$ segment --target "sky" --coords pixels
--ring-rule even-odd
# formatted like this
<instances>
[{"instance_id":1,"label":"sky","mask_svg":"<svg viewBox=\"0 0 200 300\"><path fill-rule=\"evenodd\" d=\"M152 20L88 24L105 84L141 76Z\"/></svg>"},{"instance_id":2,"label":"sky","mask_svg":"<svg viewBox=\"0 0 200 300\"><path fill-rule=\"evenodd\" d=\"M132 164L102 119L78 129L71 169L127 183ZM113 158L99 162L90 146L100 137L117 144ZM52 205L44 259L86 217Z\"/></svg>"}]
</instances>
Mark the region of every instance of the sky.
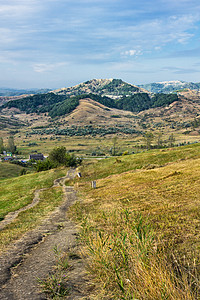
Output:
<instances>
[{"instance_id":1,"label":"sky","mask_svg":"<svg viewBox=\"0 0 200 300\"><path fill-rule=\"evenodd\" d=\"M0 87L19 88L54 88L69 87L94 78L118 78L132 84L141 84L155 82L177 80L200 82L200 0L194 0L52 0L0 0Z\"/></svg>"}]
</instances>

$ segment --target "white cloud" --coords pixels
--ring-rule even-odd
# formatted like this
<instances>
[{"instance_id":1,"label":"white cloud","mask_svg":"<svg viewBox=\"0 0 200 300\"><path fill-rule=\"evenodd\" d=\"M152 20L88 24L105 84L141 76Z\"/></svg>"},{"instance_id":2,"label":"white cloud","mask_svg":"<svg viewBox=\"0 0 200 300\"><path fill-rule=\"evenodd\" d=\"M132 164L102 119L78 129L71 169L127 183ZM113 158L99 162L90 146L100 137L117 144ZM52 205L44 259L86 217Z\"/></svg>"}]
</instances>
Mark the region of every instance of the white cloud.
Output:
<instances>
[{"instance_id":1,"label":"white cloud","mask_svg":"<svg viewBox=\"0 0 200 300\"><path fill-rule=\"evenodd\" d=\"M124 52L122 52L122 55L129 56L134 56L141 55L142 54L141 50L129 49L131 50L128 50Z\"/></svg>"},{"instance_id":2,"label":"white cloud","mask_svg":"<svg viewBox=\"0 0 200 300\"><path fill-rule=\"evenodd\" d=\"M39 1L30 0L28 1L21 1L21 3L18 2L20 1L9 1L9 3L0 4L0 17L1 21L4 20L11 20L12 18L20 20L20 18L22 18L21 20L23 20L29 17L35 12L39 10L39 7L42 5L39 5Z\"/></svg>"},{"instance_id":3,"label":"white cloud","mask_svg":"<svg viewBox=\"0 0 200 300\"><path fill-rule=\"evenodd\" d=\"M58 68L60 68L64 66L66 66L69 64L66 62L61 62L57 63L37 63L33 65L33 68L34 72L39 73L43 73L52 71Z\"/></svg>"}]
</instances>

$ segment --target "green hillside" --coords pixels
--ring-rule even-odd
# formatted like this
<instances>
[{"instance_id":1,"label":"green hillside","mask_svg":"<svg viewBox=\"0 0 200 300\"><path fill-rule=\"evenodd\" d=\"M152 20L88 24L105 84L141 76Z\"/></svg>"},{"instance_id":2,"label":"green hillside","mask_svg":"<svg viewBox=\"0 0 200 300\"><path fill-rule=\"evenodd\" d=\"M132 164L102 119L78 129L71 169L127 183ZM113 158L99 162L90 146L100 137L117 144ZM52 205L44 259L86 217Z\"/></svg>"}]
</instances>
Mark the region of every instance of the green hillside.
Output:
<instances>
[{"instance_id":1,"label":"green hillside","mask_svg":"<svg viewBox=\"0 0 200 300\"><path fill-rule=\"evenodd\" d=\"M113 99L109 97L103 96L96 94L86 94L73 97L67 97L63 95L58 95L53 93L44 94L31 96L21 99L10 101L2 106L1 105L1 110L5 108L16 108L23 112L30 113L48 113L52 118L63 115L68 114L74 110L78 105L80 99L89 98L98 102L108 107L120 109L133 112L138 112L154 107L158 107L168 105L173 102L178 100L177 95L173 95L159 94L151 97L146 93L136 93L130 96L122 96L118 98Z\"/></svg>"},{"instance_id":2,"label":"green hillside","mask_svg":"<svg viewBox=\"0 0 200 300\"><path fill-rule=\"evenodd\" d=\"M6 214L17 210L31 203L34 197L34 193L35 189L48 188L42 192L40 196L41 200L38 205L24 212L20 213L19 217L13 222L4 229L0 231L0 252L6 248L8 244L15 240L19 238L26 232L34 228L40 224L43 219L63 201L62 194L62 187L51 188L55 179L62 177L66 175L66 169L54 169L52 170L20 176L19 177L0 180L0 221L4 218Z\"/></svg>"},{"instance_id":3,"label":"green hillside","mask_svg":"<svg viewBox=\"0 0 200 300\"><path fill-rule=\"evenodd\" d=\"M5 162L0 162L0 180L2 179L6 179L12 177L16 177L20 175L20 171L24 168L18 165Z\"/></svg>"}]
</instances>

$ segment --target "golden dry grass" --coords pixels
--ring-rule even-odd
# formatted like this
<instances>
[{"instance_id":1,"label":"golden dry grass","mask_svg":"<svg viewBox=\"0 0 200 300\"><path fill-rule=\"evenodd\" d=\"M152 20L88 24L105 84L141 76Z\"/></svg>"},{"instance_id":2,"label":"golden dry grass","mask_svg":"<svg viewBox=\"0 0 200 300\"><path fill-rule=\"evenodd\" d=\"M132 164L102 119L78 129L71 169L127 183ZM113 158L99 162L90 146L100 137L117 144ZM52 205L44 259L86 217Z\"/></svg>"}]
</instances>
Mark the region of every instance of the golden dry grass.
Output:
<instances>
[{"instance_id":1,"label":"golden dry grass","mask_svg":"<svg viewBox=\"0 0 200 300\"><path fill-rule=\"evenodd\" d=\"M91 189L90 182L80 185L79 189L84 195L85 203L93 204L93 208L97 210L101 209L106 211L111 209L128 208L134 211L139 211L149 218L154 225L157 233L162 239L166 239L170 243L175 243L175 246L187 249L187 246L190 245L188 252L192 249L200 246L200 223L199 219L200 213L200 201L199 197L200 191L200 159L194 159L168 165L164 167L151 170L139 170L115 175L105 178L97 180L97 189Z\"/></svg>"},{"instance_id":2,"label":"golden dry grass","mask_svg":"<svg viewBox=\"0 0 200 300\"><path fill-rule=\"evenodd\" d=\"M170 150L167 156L162 152L157 151L149 153L139 154L135 158L135 163L130 161L130 157L122 158L120 163L115 164L115 159L88 165L82 170L85 178L75 183L83 201L73 208L73 213L82 226L82 234L85 247L83 252L90 257L89 268L94 277L100 293L99 299L183 299L200 299L199 283L200 261L199 251L200 247L200 201L199 197L200 191L200 169L199 146L192 148L187 147L177 150ZM91 180L96 179L97 186L96 190L91 188ZM138 214L142 218L143 222L138 221ZM161 167L156 167L155 161ZM108 176L109 172L115 174ZM165 165L160 163L165 161ZM137 165L141 169L136 169ZM125 171L126 167L130 171ZM154 164L151 170L153 160Z\"/></svg>"}]
</instances>

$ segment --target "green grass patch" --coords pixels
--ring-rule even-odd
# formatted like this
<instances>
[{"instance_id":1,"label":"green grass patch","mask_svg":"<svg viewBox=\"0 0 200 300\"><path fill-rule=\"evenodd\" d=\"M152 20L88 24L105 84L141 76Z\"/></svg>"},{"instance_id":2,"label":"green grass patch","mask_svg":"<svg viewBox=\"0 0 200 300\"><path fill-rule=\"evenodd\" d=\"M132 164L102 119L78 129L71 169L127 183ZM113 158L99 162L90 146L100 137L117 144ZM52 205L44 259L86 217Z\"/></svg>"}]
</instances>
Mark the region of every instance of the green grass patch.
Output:
<instances>
[{"instance_id":1,"label":"green grass patch","mask_svg":"<svg viewBox=\"0 0 200 300\"><path fill-rule=\"evenodd\" d=\"M61 187L57 187L55 188L51 188L40 193L40 202L34 207L26 211L20 213L18 217L13 222L0 232L0 251L5 250L8 245L15 240L19 238L25 233L30 230L36 228L47 216L51 212L58 206L62 203L63 199L63 193Z\"/></svg>"},{"instance_id":2,"label":"green grass patch","mask_svg":"<svg viewBox=\"0 0 200 300\"><path fill-rule=\"evenodd\" d=\"M199 158L200 156L200 144L195 144L186 146L167 149L155 150L129 155L118 157L109 158L97 161L86 161L80 169L82 173L82 177L81 181L93 180L103 178L115 174L120 174L131 170L160 167L164 166L166 164L188 159Z\"/></svg>"},{"instance_id":3,"label":"green grass patch","mask_svg":"<svg viewBox=\"0 0 200 300\"><path fill-rule=\"evenodd\" d=\"M0 180L3 179L11 178L12 177L16 177L20 175L20 171L24 168L23 167L16 165L5 162L0 162Z\"/></svg>"},{"instance_id":4,"label":"green grass patch","mask_svg":"<svg viewBox=\"0 0 200 300\"><path fill-rule=\"evenodd\" d=\"M66 175L66 169L55 169L38 173L30 174L10 179L0 181L0 217L2 218L8 213L19 209L23 207L32 202L35 189L47 188L52 186L54 179L61 177Z\"/></svg>"}]
</instances>

